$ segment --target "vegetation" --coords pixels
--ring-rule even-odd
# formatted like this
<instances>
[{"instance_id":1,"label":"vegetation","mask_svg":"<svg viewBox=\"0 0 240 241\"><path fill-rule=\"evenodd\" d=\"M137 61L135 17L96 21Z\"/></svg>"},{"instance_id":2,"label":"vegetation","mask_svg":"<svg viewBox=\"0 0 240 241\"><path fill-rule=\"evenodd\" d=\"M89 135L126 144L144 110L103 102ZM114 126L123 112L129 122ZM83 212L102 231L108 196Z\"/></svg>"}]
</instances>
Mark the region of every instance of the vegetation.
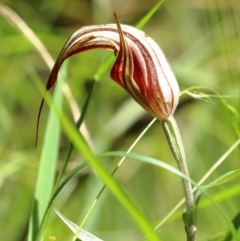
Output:
<instances>
[{"instance_id":1,"label":"vegetation","mask_svg":"<svg viewBox=\"0 0 240 241\"><path fill-rule=\"evenodd\" d=\"M199 183L200 187L195 193L198 225L197 240L240 240L238 232L239 222L239 150L240 138L239 92L240 16L237 2L216 0L212 1L155 1L107 1L87 0L29 1L25 0L15 1L6 0L0 6L0 34L1 38L0 59L1 78L0 99L0 227L1 239L11 241L36 240L36 236L41 227L43 231L43 240L73 240L74 234L67 225L69 220L95 236L103 240L143 240L146 234L150 240L186 240L182 215L184 209L182 183L176 165L160 123L147 113L136 103L108 76L115 57L113 53L102 50L92 50L71 57L61 70L58 82L54 89L54 104L46 94L46 104L43 109L38 132L38 144L35 150L36 129L38 109L50 71L67 38L80 27L114 22L113 11L117 13L121 23L142 27L145 33L157 42L165 54L175 74L182 92L179 105L174 116L179 126L186 154L191 179L194 187ZM81 137L73 126L80 117L80 110L83 116L77 123L82 127ZM82 241L91 240L81 236ZM49 214L44 212L49 207ZM41 226L43 216L45 221Z\"/></svg>"}]
</instances>

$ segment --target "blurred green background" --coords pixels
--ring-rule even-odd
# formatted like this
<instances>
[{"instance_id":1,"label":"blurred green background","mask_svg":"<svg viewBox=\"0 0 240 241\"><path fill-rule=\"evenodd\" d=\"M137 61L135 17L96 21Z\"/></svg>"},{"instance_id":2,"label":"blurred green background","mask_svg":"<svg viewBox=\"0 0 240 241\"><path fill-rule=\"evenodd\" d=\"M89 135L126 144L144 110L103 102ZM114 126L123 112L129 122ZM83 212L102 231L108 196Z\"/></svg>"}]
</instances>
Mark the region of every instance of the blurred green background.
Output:
<instances>
[{"instance_id":1,"label":"blurred green background","mask_svg":"<svg viewBox=\"0 0 240 241\"><path fill-rule=\"evenodd\" d=\"M10 24L4 17L0 17L0 71L1 75L0 102L0 232L1 240L14 241L26 240L27 228L32 205L39 164L40 155L49 108L45 105L41 119L38 148L34 150L37 114L41 97L32 80L36 73L45 85L50 71L39 54L20 32ZM240 6L238 1L204 0L193 1L181 0L166 0L146 25L143 30L161 46L178 80L181 90L194 86L208 86L219 92L232 107L239 111L240 42ZM81 26L113 22L113 10L119 16L121 23L135 25L159 1L153 0L144 1L140 0L19 0L5 0L4 3L18 14L41 40L55 60L68 37ZM239 122L222 107L218 98L202 101L183 95L175 115L182 135L192 180L198 181L209 169L229 148L239 137L237 133ZM108 71L97 84L87 114L85 123L88 130L93 148L96 153L114 150L126 151L152 118L130 99L128 95L111 80ZM182 198L183 194L179 177L159 168L127 159L116 174L117 179L135 201L146 216L152 221L153 225L157 225ZM99 202L83 228L105 240L142 240L142 235L129 215L107 189L101 197ZM75 223L80 223L98 192L102 184L90 168L86 168L67 184L55 201L55 206L67 217ZM111 53L103 50L95 50L72 57L68 64L68 83L80 109L88 92L90 82L98 69ZM226 224L214 206L204 196L198 212L198 240L211 240L225 232ZM134 149L135 152L154 157L176 166L166 142L160 123L156 122ZM240 187L237 181L212 189L210 193L231 220L239 211ZM178 213L161 227L160 236L163 240L185 240L185 236L180 209ZM46 227L44 240L49 240L48 236L55 236L57 240L70 240L72 236L71 232L52 211ZM207 182L229 171L239 168L239 150L235 150L213 173ZM59 151L59 165L60 165L69 140L62 133ZM68 167L68 171L82 161L81 156L74 152ZM103 162L109 170L114 169L119 159L115 158ZM65 99L64 112L73 120L71 109Z\"/></svg>"}]
</instances>

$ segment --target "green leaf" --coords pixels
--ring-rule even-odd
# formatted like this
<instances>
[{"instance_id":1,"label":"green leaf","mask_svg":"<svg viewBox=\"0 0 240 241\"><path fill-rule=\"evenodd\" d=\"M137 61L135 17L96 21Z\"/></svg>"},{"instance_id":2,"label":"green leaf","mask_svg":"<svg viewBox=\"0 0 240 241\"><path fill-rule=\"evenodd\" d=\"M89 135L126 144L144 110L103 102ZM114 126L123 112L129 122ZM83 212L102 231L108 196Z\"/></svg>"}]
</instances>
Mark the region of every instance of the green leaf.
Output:
<instances>
[{"instance_id":1,"label":"green leaf","mask_svg":"<svg viewBox=\"0 0 240 241\"><path fill-rule=\"evenodd\" d=\"M240 114L238 110L227 102L222 95L221 95L215 90L209 87L205 86L196 86L188 88L182 92L181 91L181 95L183 94L187 94L196 99L203 100L216 104L220 104L218 105L223 109L228 112L229 116L231 116L233 125L237 135L239 138L240 134L239 126L240 120ZM209 91L213 93L213 94L208 93L204 93L203 90ZM216 102L219 101L219 103Z\"/></svg>"},{"instance_id":2,"label":"green leaf","mask_svg":"<svg viewBox=\"0 0 240 241\"><path fill-rule=\"evenodd\" d=\"M151 18L156 12L160 6L161 6L164 1L165 0L161 0L149 11L148 12L135 26L136 26L136 28L142 29L145 25Z\"/></svg>"},{"instance_id":3,"label":"green leaf","mask_svg":"<svg viewBox=\"0 0 240 241\"><path fill-rule=\"evenodd\" d=\"M58 153L60 133L60 126L59 121L56 115L52 109L50 112L46 130L44 140L43 146L41 154L39 170L38 175L34 197L33 209L31 215L29 226L28 241L34 241L41 237L41 232L40 228L43 217L48 205L53 190L53 186L55 174L56 165L58 157ZM63 95L61 90L63 84L66 77L66 65L64 65L60 74L59 83L56 87L54 93L54 101L58 107L61 112L62 100Z\"/></svg>"},{"instance_id":4,"label":"green leaf","mask_svg":"<svg viewBox=\"0 0 240 241\"><path fill-rule=\"evenodd\" d=\"M202 185L200 189L195 193L195 200L196 204L198 203L200 199L202 194L202 190L206 190L205 191L210 188L213 187L220 185L225 184L232 181L239 179L240 179L240 169L236 169L238 170L231 171L219 177L210 183L206 185Z\"/></svg>"},{"instance_id":5,"label":"green leaf","mask_svg":"<svg viewBox=\"0 0 240 241\"><path fill-rule=\"evenodd\" d=\"M95 85L96 81L94 79L91 83L91 87L86 99L86 100L83 106L81 114L76 124L76 129L78 130L81 126L84 120L85 116L86 113L90 102ZM55 190L59 185L64 174L66 170L67 165L69 161L74 147L72 143L70 142L64 158L63 164L61 168L58 176L56 182L55 186Z\"/></svg>"},{"instance_id":6,"label":"green leaf","mask_svg":"<svg viewBox=\"0 0 240 241\"><path fill-rule=\"evenodd\" d=\"M84 162L83 163L77 166L66 175L66 176L55 191L50 201L49 200L49 204L51 204L55 198L62 189L77 173L78 172L86 166L88 165L86 164L88 163Z\"/></svg>"},{"instance_id":7,"label":"green leaf","mask_svg":"<svg viewBox=\"0 0 240 241\"><path fill-rule=\"evenodd\" d=\"M104 240L100 239L92 234L83 229L80 230L80 233L78 229L79 229L78 225L72 222L68 219L55 208L53 208L54 210L57 214L70 229L74 234L78 233L77 237L81 240L84 241L102 241Z\"/></svg>"},{"instance_id":8,"label":"green leaf","mask_svg":"<svg viewBox=\"0 0 240 241\"><path fill-rule=\"evenodd\" d=\"M240 227L240 212L237 212L237 213L233 219L232 221L233 225L236 230ZM231 241L233 237L232 233L229 231L228 231L224 238L220 240L225 241Z\"/></svg>"},{"instance_id":9,"label":"green leaf","mask_svg":"<svg viewBox=\"0 0 240 241\"><path fill-rule=\"evenodd\" d=\"M63 165L62 165L58 176L55 185L54 192L51 198L48 202L48 205L43 216L42 221L40 226L40 230L42 228L46 219L51 206L55 198L62 189L68 182L71 178L75 176L78 171L79 171L87 165L87 163L85 162L75 168L69 173L67 175L61 183L61 181L66 169L68 163L70 159L71 154L73 150L73 144L70 142L64 158ZM76 124L76 129L79 129L84 119L92 94L95 85L95 81L93 81L92 84L91 88L85 102L84 107L83 105L81 116L80 116L78 121Z\"/></svg>"},{"instance_id":10,"label":"green leaf","mask_svg":"<svg viewBox=\"0 0 240 241\"><path fill-rule=\"evenodd\" d=\"M150 164L157 166L169 171L170 172L177 175L182 178L189 181L194 185L198 185L187 176L180 171L174 167L160 160L150 157L135 153L131 152L132 153L128 153L119 151L115 151L113 152L106 152L98 155L99 158L114 156L122 156L137 160Z\"/></svg>"}]
</instances>

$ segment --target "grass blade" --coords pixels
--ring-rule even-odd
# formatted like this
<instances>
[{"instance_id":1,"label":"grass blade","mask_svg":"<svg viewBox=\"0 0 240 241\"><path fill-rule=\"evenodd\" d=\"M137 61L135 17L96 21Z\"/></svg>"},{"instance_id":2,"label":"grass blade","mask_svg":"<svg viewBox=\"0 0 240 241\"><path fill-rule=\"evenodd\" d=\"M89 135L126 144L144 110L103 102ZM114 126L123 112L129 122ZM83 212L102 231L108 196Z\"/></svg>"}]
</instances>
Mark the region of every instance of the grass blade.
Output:
<instances>
[{"instance_id":1,"label":"grass blade","mask_svg":"<svg viewBox=\"0 0 240 241\"><path fill-rule=\"evenodd\" d=\"M81 229L77 237L81 240L84 241L102 241L104 240L100 239L92 234L83 229ZM78 226L72 222L68 219L55 208L54 209L54 210L57 214L62 220L71 230L72 231L74 232L72 233L77 233L78 231Z\"/></svg>"},{"instance_id":2,"label":"grass blade","mask_svg":"<svg viewBox=\"0 0 240 241\"><path fill-rule=\"evenodd\" d=\"M62 125L64 131L74 145L78 151L86 160L91 167L106 184L107 186L119 201L126 209L138 225L142 232L147 236L149 240L154 241L159 241L161 240L158 236L154 231L150 223L141 213L137 207L122 188L116 181L116 180L112 178L111 174L107 171L105 169L101 163L89 147L81 135L71 123L63 114L53 102L50 97L49 93L46 93L45 98L46 102L51 106L51 110L55 112L59 118ZM41 92L44 93L44 88L39 82L35 81L35 83Z\"/></svg>"},{"instance_id":3,"label":"grass blade","mask_svg":"<svg viewBox=\"0 0 240 241\"><path fill-rule=\"evenodd\" d=\"M87 97L83 107L82 110L81 116L79 118L78 122L76 124L76 129L79 129L81 126L84 120L87 109L93 92L96 81L92 81L90 90ZM59 185L61 180L64 174L69 160L72 152L73 150L73 145L74 144L70 143L69 144L66 154L64 158L63 166L62 166L55 185L55 190Z\"/></svg>"},{"instance_id":4,"label":"grass blade","mask_svg":"<svg viewBox=\"0 0 240 241\"><path fill-rule=\"evenodd\" d=\"M205 190L209 189L209 188L224 184L238 179L240 178L240 169L238 169L230 172L226 173L223 175L217 178L213 181L206 185L201 186L202 189ZM195 195L195 200L196 204L198 203L201 197L202 193L202 191L200 190L198 190Z\"/></svg>"},{"instance_id":5,"label":"grass blade","mask_svg":"<svg viewBox=\"0 0 240 241\"><path fill-rule=\"evenodd\" d=\"M162 4L164 1L165 0L161 0L145 15L136 25L135 24L136 28L142 29L151 18Z\"/></svg>"},{"instance_id":6,"label":"grass blade","mask_svg":"<svg viewBox=\"0 0 240 241\"><path fill-rule=\"evenodd\" d=\"M55 171L58 155L59 142L60 134L60 127L59 120L55 114L51 109L48 121L41 155L40 162L39 171L35 191L33 208L30 220L29 227L28 240L33 241L37 240L41 230L39 230L41 222L43 217L52 193L54 179L55 175ZM60 111L62 104L62 87L66 74L66 65L64 65L59 79L59 83L56 87L54 94L54 100Z\"/></svg>"}]
</instances>

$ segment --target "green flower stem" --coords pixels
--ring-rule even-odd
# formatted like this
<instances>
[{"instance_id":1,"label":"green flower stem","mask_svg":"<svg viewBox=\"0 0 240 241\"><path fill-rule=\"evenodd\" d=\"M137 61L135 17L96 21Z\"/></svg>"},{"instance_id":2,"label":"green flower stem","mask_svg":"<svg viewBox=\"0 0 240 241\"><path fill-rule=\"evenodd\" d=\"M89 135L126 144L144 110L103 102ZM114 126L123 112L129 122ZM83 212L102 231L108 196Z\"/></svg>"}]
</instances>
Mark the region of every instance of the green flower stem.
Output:
<instances>
[{"instance_id":1,"label":"green flower stem","mask_svg":"<svg viewBox=\"0 0 240 241\"><path fill-rule=\"evenodd\" d=\"M190 176L189 175L184 149L180 133L176 122L173 116L162 122L163 128L169 144L170 148L175 159L181 172L187 176L188 177ZM185 198L186 211L184 212L183 217L185 224L185 228L187 236L187 241L195 241L196 239L196 233L197 229L196 222L196 213L194 199L191 182L189 180L183 179L182 179Z\"/></svg>"}]
</instances>

